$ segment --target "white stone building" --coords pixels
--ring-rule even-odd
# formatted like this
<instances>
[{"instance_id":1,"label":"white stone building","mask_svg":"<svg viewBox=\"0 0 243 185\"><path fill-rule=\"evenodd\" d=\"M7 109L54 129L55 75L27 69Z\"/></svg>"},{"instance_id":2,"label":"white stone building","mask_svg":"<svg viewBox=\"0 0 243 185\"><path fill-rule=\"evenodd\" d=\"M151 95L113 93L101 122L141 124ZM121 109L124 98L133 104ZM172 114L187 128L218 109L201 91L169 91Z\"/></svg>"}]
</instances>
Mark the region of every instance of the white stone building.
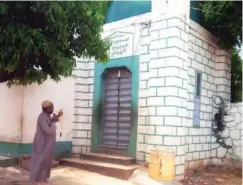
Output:
<instances>
[{"instance_id":1,"label":"white stone building","mask_svg":"<svg viewBox=\"0 0 243 185\"><path fill-rule=\"evenodd\" d=\"M101 64L91 59L77 59L77 66L74 72L75 78L68 78L55 86L52 82L46 82L42 87L32 86L8 89L1 85L1 92L5 92L6 98L6 104L0 106L1 112L7 113L2 115L8 115L13 109L19 109L11 114L11 119L7 121L2 121L0 125L5 132L0 133L0 153L19 155L31 152L31 145L35 129L36 118L40 110L39 106L42 100L47 99L53 100L57 108L63 108L65 113L62 138L57 133L57 143L56 152L61 155L69 153L80 154L95 152L111 152L118 155L124 155L136 158L137 161L148 162L150 150L165 147L173 147L176 152L176 176L182 176L186 168L193 168L206 163L211 159L217 158L223 150L216 148L215 140L212 136L211 128L213 115L213 97L219 95L228 103L230 99L230 53L219 48L216 43L216 38L196 22L191 12L189 0L156 0L139 2L119 1L114 1L107 15L107 24L104 25L103 38L109 39L112 43L110 54L110 61L106 64ZM238 146L240 142L238 136L234 141ZM241 119L241 113L237 112L237 120ZM14 98L16 103L7 104Z\"/></svg>"},{"instance_id":2,"label":"white stone building","mask_svg":"<svg viewBox=\"0 0 243 185\"><path fill-rule=\"evenodd\" d=\"M105 145L115 148L124 148L125 153L141 161L147 161L151 149L167 146L176 148L176 175L182 175L185 168L192 167L205 163L211 158L216 156L211 150L211 129L213 109L212 99L214 95L221 95L228 103L230 99L230 53L219 48L216 43L216 38L190 18L190 2L186 0L175 0L171 1L160 0L151 2L151 12L129 17L125 15L118 20L105 24L104 28L103 37L112 40L111 59L106 65L99 64L92 60L78 59L77 68L75 72L76 81L75 106L75 118L73 136L73 153L85 153L98 150ZM114 12L121 12L122 6L112 6ZM133 113L130 117L124 112L125 118L121 111L127 111ZM130 109L125 105L130 101L131 105ZM113 85L116 90L112 91L112 83L119 85ZM109 16L116 16L111 12ZM141 8L138 2L137 7Z\"/></svg>"}]
</instances>

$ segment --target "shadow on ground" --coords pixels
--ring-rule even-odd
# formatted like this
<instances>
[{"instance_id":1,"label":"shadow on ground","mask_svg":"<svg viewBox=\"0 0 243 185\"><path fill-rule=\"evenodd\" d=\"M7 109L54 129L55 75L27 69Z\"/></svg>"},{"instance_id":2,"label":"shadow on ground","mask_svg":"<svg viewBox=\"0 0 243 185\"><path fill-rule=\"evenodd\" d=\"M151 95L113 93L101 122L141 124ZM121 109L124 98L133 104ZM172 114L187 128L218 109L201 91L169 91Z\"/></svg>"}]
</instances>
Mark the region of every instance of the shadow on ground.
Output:
<instances>
[{"instance_id":1,"label":"shadow on ground","mask_svg":"<svg viewBox=\"0 0 243 185\"><path fill-rule=\"evenodd\" d=\"M133 185L130 182L113 178L111 177L103 176L96 173L89 172L73 168L67 167L59 167L53 169L51 179L51 184L54 185ZM0 185L29 185L28 178L28 172L24 170L17 167L16 168L10 167L8 168L0 168Z\"/></svg>"}]
</instances>

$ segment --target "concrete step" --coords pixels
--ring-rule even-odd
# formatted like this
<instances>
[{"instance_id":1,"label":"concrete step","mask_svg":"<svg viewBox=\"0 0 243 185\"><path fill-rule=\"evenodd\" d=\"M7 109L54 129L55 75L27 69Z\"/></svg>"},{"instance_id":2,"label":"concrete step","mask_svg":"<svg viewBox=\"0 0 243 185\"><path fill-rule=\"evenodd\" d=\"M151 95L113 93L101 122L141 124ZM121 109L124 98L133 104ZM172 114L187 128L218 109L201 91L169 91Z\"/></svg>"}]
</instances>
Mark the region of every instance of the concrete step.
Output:
<instances>
[{"instance_id":1,"label":"concrete step","mask_svg":"<svg viewBox=\"0 0 243 185\"><path fill-rule=\"evenodd\" d=\"M87 160L75 158L67 158L65 159L60 160L60 164L85 170L98 173L102 175L113 177L125 180L128 180L134 171L135 170L140 166L136 164L128 166L116 164L114 164L102 162Z\"/></svg>"},{"instance_id":2,"label":"concrete step","mask_svg":"<svg viewBox=\"0 0 243 185\"><path fill-rule=\"evenodd\" d=\"M82 159L90 160L94 161L98 161L100 162L116 164L127 165L127 166L130 165L135 164L136 162L135 158L123 156L112 155L108 154L100 153L88 153L86 154L81 154L80 157Z\"/></svg>"},{"instance_id":3,"label":"concrete step","mask_svg":"<svg viewBox=\"0 0 243 185\"><path fill-rule=\"evenodd\" d=\"M0 155L0 167L7 167L14 166L18 164L18 158L13 157L9 157Z\"/></svg>"}]
</instances>

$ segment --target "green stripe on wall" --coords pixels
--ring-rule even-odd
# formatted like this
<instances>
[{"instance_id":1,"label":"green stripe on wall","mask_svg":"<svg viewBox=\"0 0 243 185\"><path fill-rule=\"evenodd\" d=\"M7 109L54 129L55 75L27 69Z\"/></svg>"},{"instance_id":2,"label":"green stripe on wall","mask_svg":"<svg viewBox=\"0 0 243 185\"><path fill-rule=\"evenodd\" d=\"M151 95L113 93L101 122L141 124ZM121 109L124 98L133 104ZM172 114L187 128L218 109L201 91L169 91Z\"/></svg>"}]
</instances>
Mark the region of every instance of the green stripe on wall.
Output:
<instances>
[{"instance_id":1,"label":"green stripe on wall","mask_svg":"<svg viewBox=\"0 0 243 185\"><path fill-rule=\"evenodd\" d=\"M32 152L33 144L31 143L17 143L5 142L1 142L0 145L0 154L13 156L14 157L18 157L21 155L27 154L31 154ZM58 141L55 145L55 158L58 159L65 157L71 156L72 152L72 142L70 141L61 141L63 142Z\"/></svg>"}]
</instances>

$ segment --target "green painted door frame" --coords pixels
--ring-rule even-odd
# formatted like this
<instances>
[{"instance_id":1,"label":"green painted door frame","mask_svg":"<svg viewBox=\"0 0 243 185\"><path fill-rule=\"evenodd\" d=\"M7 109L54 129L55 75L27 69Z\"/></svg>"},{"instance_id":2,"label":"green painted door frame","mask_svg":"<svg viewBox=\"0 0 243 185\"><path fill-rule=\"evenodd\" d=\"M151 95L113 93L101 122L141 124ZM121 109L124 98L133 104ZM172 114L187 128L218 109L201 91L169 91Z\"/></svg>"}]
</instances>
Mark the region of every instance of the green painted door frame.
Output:
<instances>
[{"instance_id":1,"label":"green painted door frame","mask_svg":"<svg viewBox=\"0 0 243 185\"><path fill-rule=\"evenodd\" d=\"M133 56L131 57L122 58L118 59L114 59L110 60L107 64L96 63L95 65L94 84L94 94L93 105L92 124L91 150L96 150L98 147L101 141L102 131L102 127L103 93L103 74L105 70L109 68L126 67L131 71L132 75L132 123L131 132L127 154L129 156L136 157L137 132L138 112L138 103L139 81L139 56Z\"/></svg>"}]
</instances>

